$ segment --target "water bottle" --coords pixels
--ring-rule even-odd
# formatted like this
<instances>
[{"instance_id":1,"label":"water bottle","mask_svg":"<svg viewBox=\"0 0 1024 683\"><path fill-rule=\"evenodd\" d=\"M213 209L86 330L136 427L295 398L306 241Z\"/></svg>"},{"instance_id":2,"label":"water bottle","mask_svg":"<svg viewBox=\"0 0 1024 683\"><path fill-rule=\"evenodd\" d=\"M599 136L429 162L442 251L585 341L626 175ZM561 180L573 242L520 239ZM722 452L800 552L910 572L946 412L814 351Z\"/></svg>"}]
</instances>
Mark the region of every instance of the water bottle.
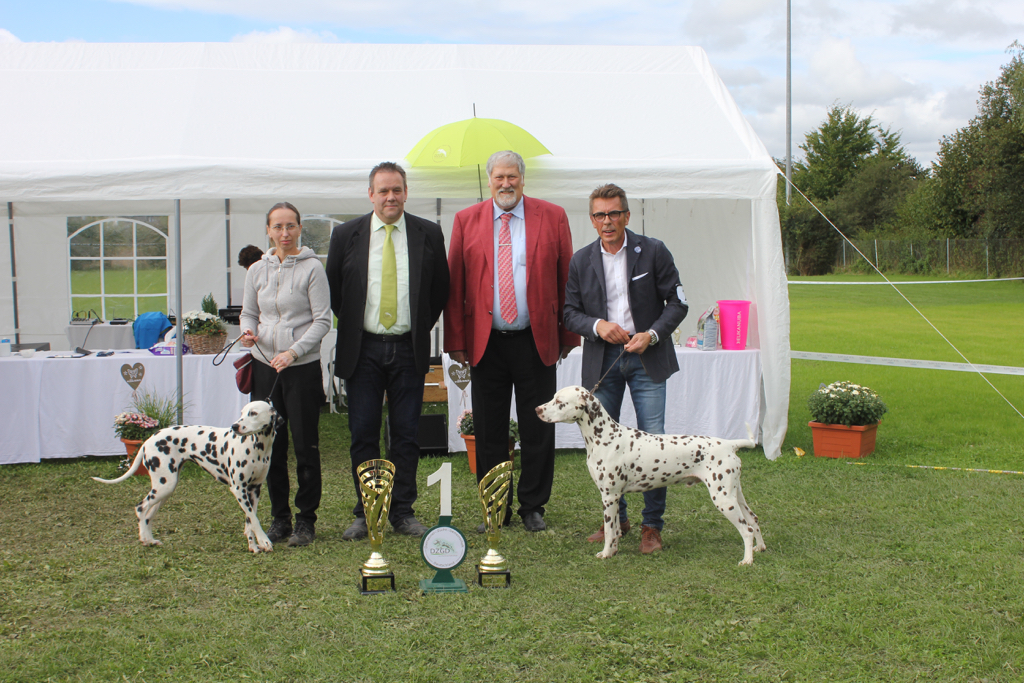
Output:
<instances>
[{"instance_id":1,"label":"water bottle","mask_svg":"<svg viewBox=\"0 0 1024 683\"><path fill-rule=\"evenodd\" d=\"M11 354L11 343L9 338L0 339L0 357L9 357Z\"/></svg>"}]
</instances>

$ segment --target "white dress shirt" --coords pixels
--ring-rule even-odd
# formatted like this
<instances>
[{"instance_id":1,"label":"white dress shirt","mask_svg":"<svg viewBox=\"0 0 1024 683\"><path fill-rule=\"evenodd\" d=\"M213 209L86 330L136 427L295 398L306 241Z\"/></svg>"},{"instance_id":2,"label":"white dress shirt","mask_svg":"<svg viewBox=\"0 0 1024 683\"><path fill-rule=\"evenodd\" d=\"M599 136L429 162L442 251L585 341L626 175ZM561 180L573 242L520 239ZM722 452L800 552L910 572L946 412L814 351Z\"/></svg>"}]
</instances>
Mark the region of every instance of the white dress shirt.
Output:
<instances>
[{"instance_id":1,"label":"white dress shirt","mask_svg":"<svg viewBox=\"0 0 1024 683\"><path fill-rule=\"evenodd\" d=\"M409 299L409 266L408 243L404 212L396 223L391 235L395 251L397 282L397 320L390 328L386 328L379 322L380 312L382 263L382 256L386 233L385 224L374 212L371 216L371 227L367 276L367 292L364 313L364 331L382 335L399 335L411 331L411 317Z\"/></svg>"},{"instance_id":2,"label":"white dress shirt","mask_svg":"<svg viewBox=\"0 0 1024 683\"><path fill-rule=\"evenodd\" d=\"M522 330L530 325L526 294L527 271L526 264L526 247L524 203L522 197L518 204L510 210L501 209L492 199L494 211L494 281L493 285L494 295L492 314L492 328L507 331ZM517 310L517 317L512 323L508 323L501 317L501 304L499 287L498 247L501 224L501 216L505 213L511 213L510 226L512 244L513 277Z\"/></svg>"},{"instance_id":3,"label":"white dress shirt","mask_svg":"<svg viewBox=\"0 0 1024 683\"><path fill-rule=\"evenodd\" d=\"M614 255L606 250L602 240L600 246L605 278L607 315L605 320L619 325L631 335L636 332L630 308L628 287L629 281L627 269L627 240L624 234L623 244ZM594 333L597 337L597 322L595 322Z\"/></svg>"}]
</instances>

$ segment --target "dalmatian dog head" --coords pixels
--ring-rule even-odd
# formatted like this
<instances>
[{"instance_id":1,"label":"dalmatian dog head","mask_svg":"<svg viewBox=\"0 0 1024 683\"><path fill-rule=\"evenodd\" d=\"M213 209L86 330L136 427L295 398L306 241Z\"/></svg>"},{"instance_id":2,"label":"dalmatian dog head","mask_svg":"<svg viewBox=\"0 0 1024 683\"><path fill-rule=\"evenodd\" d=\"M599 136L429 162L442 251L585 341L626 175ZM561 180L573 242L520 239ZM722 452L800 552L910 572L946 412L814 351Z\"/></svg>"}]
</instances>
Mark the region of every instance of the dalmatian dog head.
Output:
<instances>
[{"instance_id":1,"label":"dalmatian dog head","mask_svg":"<svg viewBox=\"0 0 1024 683\"><path fill-rule=\"evenodd\" d=\"M552 400L535 408L540 420L551 423L578 423L586 416L592 420L597 418L600 413L600 404L597 398L583 387L577 386L563 388L557 392Z\"/></svg>"},{"instance_id":2,"label":"dalmatian dog head","mask_svg":"<svg viewBox=\"0 0 1024 683\"><path fill-rule=\"evenodd\" d=\"M233 432L241 436L252 434L265 433L275 429L280 418L277 412L269 403L262 401L254 401L243 407L240 418L231 427Z\"/></svg>"}]
</instances>

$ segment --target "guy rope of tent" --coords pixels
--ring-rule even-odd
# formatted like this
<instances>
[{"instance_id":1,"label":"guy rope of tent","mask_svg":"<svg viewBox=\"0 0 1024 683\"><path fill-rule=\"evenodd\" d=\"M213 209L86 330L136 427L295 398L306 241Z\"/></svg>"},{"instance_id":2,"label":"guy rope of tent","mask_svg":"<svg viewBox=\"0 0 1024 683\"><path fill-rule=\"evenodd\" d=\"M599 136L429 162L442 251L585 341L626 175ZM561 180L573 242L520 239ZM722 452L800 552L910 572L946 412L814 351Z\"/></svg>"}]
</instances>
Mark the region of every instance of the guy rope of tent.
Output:
<instances>
[{"instance_id":1,"label":"guy rope of tent","mask_svg":"<svg viewBox=\"0 0 1024 683\"><path fill-rule=\"evenodd\" d=\"M916 306L912 303L894 283L890 281L852 241L822 212L820 208L803 193L797 185L786 179L789 184L807 201L846 242L850 244L853 248L913 309L973 370L1006 402L1017 415L1024 419L1024 414L1001 392L992 383L975 364L970 361ZM780 175L786 176L781 170L777 169Z\"/></svg>"},{"instance_id":2,"label":"guy rope of tent","mask_svg":"<svg viewBox=\"0 0 1024 683\"><path fill-rule=\"evenodd\" d=\"M483 197L480 165L486 162L493 153L504 150L516 151L523 159L552 153L532 135L518 126L500 119L476 118L474 105L474 117L464 120L443 125L424 136L406 156L412 167L456 167L477 166L480 201Z\"/></svg>"}]
</instances>

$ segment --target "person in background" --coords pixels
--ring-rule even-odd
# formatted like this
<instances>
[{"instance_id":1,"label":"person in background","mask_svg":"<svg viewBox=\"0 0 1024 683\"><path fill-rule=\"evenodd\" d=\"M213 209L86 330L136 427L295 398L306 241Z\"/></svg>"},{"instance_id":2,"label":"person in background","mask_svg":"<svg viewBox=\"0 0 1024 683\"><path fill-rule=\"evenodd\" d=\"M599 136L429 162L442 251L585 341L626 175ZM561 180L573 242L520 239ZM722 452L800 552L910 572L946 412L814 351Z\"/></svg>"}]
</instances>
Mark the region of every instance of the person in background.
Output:
<instances>
[{"instance_id":1,"label":"person in background","mask_svg":"<svg viewBox=\"0 0 1024 683\"><path fill-rule=\"evenodd\" d=\"M418 537L428 530L414 515L413 506L417 497L416 474L420 455L418 431L426 372L429 368L430 334L448 297L449 275L442 230L438 224L403 211L408 193L405 169L393 162L381 162L370 171L368 194L374 211L338 226L332 232L327 263L332 308L338 319L338 329L335 374L346 381L351 442L350 454L356 498L353 522L342 535L343 541L366 538L368 531L356 471L362 462L379 458L383 400L387 394L390 457L396 469L389 520L396 533Z\"/></svg>"},{"instance_id":2,"label":"person in background","mask_svg":"<svg viewBox=\"0 0 1024 683\"><path fill-rule=\"evenodd\" d=\"M241 249L238 255L238 264L242 267L248 270L251 265L259 261L262 257L264 252L260 248L250 244Z\"/></svg>"},{"instance_id":3,"label":"person in background","mask_svg":"<svg viewBox=\"0 0 1024 683\"><path fill-rule=\"evenodd\" d=\"M331 327L330 292L325 271L313 249L298 246L302 229L299 211L289 202L274 204L267 215L267 232L273 247L247 269L240 322L243 333L240 343L247 348L256 347L254 352L252 401L269 399L281 418L273 445L267 483L273 520L267 534L274 544L287 538L289 546L307 546L315 540L315 527L322 489L318 430L320 410L325 400L320 361L320 343ZM295 454L297 487L295 498L296 514L293 528L287 458L289 425Z\"/></svg>"},{"instance_id":4,"label":"person in background","mask_svg":"<svg viewBox=\"0 0 1024 683\"><path fill-rule=\"evenodd\" d=\"M554 471L555 425L541 421L534 409L552 398L557 385L556 362L580 342L578 336L563 326L562 315L569 262L573 252L567 214L560 206L523 195L525 165L519 153L504 151L493 154L486 164L492 198L460 211L455 215L449 258L452 286L444 316L445 348L454 361L470 365L478 480L509 456L508 434L512 392L514 388L521 436L521 468L517 491L520 515L527 531L535 532L547 529L543 516L551 494ZM510 519L512 503L510 487L506 523Z\"/></svg>"},{"instance_id":5,"label":"person in background","mask_svg":"<svg viewBox=\"0 0 1024 683\"><path fill-rule=\"evenodd\" d=\"M564 325L584 337L582 383L588 390L601 380L595 395L614 420L618 421L624 392L627 385L641 432L664 434L667 378L679 370L671 335L689 310L673 257L661 241L627 230L630 216L625 190L609 183L594 190L590 197L590 215L599 239L579 250L571 260L565 298ZM667 488L660 488L643 492L645 504L639 552L646 555L662 548L661 535ZM622 535L630 529L624 496L619 500L619 516ZM603 526L586 540L593 542L604 542Z\"/></svg>"}]
</instances>

